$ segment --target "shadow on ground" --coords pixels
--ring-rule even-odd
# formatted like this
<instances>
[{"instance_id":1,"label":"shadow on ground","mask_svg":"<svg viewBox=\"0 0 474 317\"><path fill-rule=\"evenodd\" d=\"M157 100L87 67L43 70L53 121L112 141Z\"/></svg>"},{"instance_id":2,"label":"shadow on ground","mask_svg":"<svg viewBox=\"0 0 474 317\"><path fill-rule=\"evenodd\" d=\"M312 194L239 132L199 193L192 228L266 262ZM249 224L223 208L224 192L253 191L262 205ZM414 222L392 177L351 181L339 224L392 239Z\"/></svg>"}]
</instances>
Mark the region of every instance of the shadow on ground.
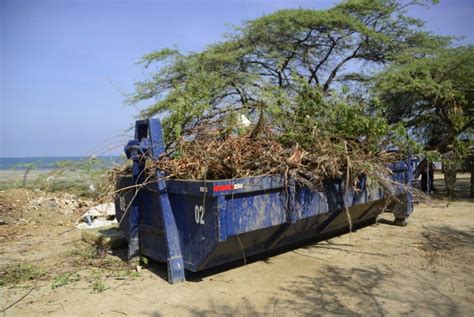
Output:
<instances>
[{"instance_id":1,"label":"shadow on ground","mask_svg":"<svg viewBox=\"0 0 474 317\"><path fill-rule=\"evenodd\" d=\"M360 268L347 268L325 265L319 272L316 277L298 276L275 291L275 295L262 306L256 307L249 298L243 297L236 306L219 303L212 299L208 301L206 309L189 308L188 313L194 316L228 316L257 315L280 316L295 315L302 316L329 315L359 316L366 315L385 315L390 313L390 302L394 305L404 305L406 314L416 314L417 309L422 309L423 313L433 316L449 316L458 314L458 309L456 303L452 299L436 289L421 276L406 275L396 279L392 278L396 273L387 266ZM279 296L279 294L291 294L291 296ZM385 293L386 289L393 290ZM158 312L153 316L159 316Z\"/></svg>"}]
</instances>

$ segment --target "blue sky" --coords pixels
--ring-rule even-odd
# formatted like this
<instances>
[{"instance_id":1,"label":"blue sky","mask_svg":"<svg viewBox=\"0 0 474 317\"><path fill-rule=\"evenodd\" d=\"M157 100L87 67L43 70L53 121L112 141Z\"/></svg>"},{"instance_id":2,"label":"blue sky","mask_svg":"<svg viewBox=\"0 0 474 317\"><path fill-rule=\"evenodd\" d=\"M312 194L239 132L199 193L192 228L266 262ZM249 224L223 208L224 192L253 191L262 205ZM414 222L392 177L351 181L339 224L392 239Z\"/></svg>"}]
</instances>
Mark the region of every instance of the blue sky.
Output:
<instances>
[{"instance_id":1,"label":"blue sky","mask_svg":"<svg viewBox=\"0 0 474 317\"><path fill-rule=\"evenodd\" d=\"M161 48L175 46L183 50L199 50L220 39L223 32L229 31L229 24L237 25L244 20L251 19L284 8L298 7L321 9L330 7L339 1L313 0L222 0L168 1L64 0L0 0L0 157L63 156L120 153L124 143L128 138L125 131L133 122L137 109L123 105L123 93L133 92L133 83L144 78L144 68L136 63L145 53ZM440 4L429 9L421 8L411 9L410 13L427 21L427 28L438 34L464 36L463 43L474 43L474 34L472 18L474 14L474 1L464 0L441 0Z\"/></svg>"}]
</instances>

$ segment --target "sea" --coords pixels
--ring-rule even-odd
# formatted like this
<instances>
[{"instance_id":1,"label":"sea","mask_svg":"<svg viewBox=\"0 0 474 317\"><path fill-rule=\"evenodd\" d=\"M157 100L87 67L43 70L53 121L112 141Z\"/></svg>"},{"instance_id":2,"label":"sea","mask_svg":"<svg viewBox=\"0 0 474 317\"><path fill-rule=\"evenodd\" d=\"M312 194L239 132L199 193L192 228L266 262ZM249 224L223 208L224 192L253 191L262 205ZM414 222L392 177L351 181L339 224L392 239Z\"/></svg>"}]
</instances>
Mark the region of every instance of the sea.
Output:
<instances>
[{"instance_id":1,"label":"sea","mask_svg":"<svg viewBox=\"0 0 474 317\"><path fill-rule=\"evenodd\" d=\"M120 164L124 162L124 157L120 156L102 156L92 157L70 156L66 156L62 157L16 157L4 158L0 157L0 170L25 170L32 167L37 170L47 170L59 168L67 166L74 167L80 167L89 164L94 167L111 167L117 164Z\"/></svg>"}]
</instances>

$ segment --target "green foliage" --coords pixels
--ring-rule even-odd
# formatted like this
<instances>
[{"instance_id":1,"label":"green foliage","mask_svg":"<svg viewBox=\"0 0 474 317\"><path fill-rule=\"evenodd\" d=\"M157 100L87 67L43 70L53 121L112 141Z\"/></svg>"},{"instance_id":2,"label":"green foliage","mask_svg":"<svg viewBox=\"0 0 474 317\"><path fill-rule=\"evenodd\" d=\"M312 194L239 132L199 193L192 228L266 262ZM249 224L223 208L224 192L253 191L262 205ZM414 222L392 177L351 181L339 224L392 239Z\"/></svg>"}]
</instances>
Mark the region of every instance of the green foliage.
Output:
<instances>
[{"instance_id":1,"label":"green foliage","mask_svg":"<svg viewBox=\"0 0 474 317\"><path fill-rule=\"evenodd\" d=\"M370 69L369 65L380 65L395 61L400 53L405 51L416 52L424 48L433 49L447 45L451 39L431 35L423 30L423 21L406 16L405 11L406 6L396 0L349 0L327 10L291 9L283 10L246 22L226 37L225 41L209 46L203 52L183 54L175 49L166 49L150 53L143 58L142 63L152 71L148 80L137 83L135 94L130 97L130 103L154 100L153 104L142 113L142 117L161 116L167 145L172 145L182 136L190 136L196 127L207 124L218 125L232 117L233 113L244 114L256 122L262 108L269 121L284 124L283 128L288 127L281 119L293 111L298 119L304 113L310 112L310 119L324 129L329 127L353 138L375 139L388 129L383 120L372 120L366 116L378 115L367 107L348 99L339 100L333 96L345 92L344 83L356 83L373 75L363 69ZM321 93L320 102L311 101L306 97ZM412 1L414 5L427 5L430 1ZM358 71L349 73L345 70L349 65ZM293 132L289 130L285 135L290 136ZM314 118L318 114L322 115L320 119ZM323 107L335 107L330 110Z\"/></svg>"},{"instance_id":2,"label":"green foliage","mask_svg":"<svg viewBox=\"0 0 474 317\"><path fill-rule=\"evenodd\" d=\"M18 164L13 167L16 168L20 168L25 169L25 171L24 173L21 187L25 188L26 186L27 179L28 173L32 170L37 168L37 165L33 163L21 163L23 164Z\"/></svg>"},{"instance_id":3,"label":"green foliage","mask_svg":"<svg viewBox=\"0 0 474 317\"><path fill-rule=\"evenodd\" d=\"M104 271L100 270L92 270L88 278L88 280L93 292L98 294L104 292L107 288L107 286L103 280L102 280Z\"/></svg>"},{"instance_id":4,"label":"green foliage","mask_svg":"<svg viewBox=\"0 0 474 317\"><path fill-rule=\"evenodd\" d=\"M445 151L448 144L457 145L458 151L465 152L466 142L456 142L456 138L473 139L474 119L473 97L474 85L472 79L474 75L474 46L447 48L426 51L425 56L420 57L409 52L400 55L397 61L386 70L378 75L374 89L375 94L379 97L385 107L385 113L391 123L400 122L410 130L424 144L430 149Z\"/></svg>"},{"instance_id":5,"label":"green foliage","mask_svg":"<svg viewBox=\"0 0 474 317\"><path fill-rule=\"evenodd\" d=\"M100 293L104 292L107 288L107 286L102 280L98 279L94 279L91 283L92 291L93 289L94 293Z\"/></svg>"},{"instance_id":6,"label":"green foliage","mask_svg":"<svg viewBox=\"0 0 474 317\"><path fill-rule=\"evenodd\" d=\"M107 289L107 287L105 283L101 280L94 280L91 284L92 290L96 293L101 293Z\"/></svg>"},{"instance_id":7,"label":"green foliage","mask_svg":"<svg viewBox=\"0 0 474 317\"><path fill-rule=\"evenodd\" d=\"M26 169L21 178L16 175L8 179L0 180L0 189L11 189L20 188L37 189L48 192L69 192L81 197L97 198L108 193L108 186L110 186L107 176L111 168L102 160L93 157L77 162L66 160L56 161L51 167L52 171L41 171L36 178L31 177L30 171L36 169L38 165L35 163L21 164L14 166L14 169Z\"/></svg>"},{"instance_id":8,"label":"green foliage","mask_svg":"<svg viewBox=\"0 0 474 317\"><path fill-rule=\"evenodd\" d=\"M144 256L140 256L140 264L147 265L148 265L149 261L148 258Z\"/></svg>"},{"instance_id":9,"label":"green foliage","mask_svg":"<svg viewBox=\"0 0 474 317\"><path fill-rule=\"evenodd\" d=\"M37 280L47 275L45 269L30 263L22 263L15 266L10 267L5 269L1 278L3 284L18 284L24 282L30 281Z\"/></svg>"},{"instance_id":10,"label":"green foliage","mask_svg":"<svg viewBox=\"0 0 474 317\"><path fill-rule=\"evenodd\" d=\"M388 122L382 117L377 109L367 107L364 103L355 102L350 95L336 94L325 96L321 90L313 88L308 84L303 82L293 108L286 109L279 115L277 120L273 124L280 127L284 131L281 135L281 141L289 146L298 143L304 147L309 146L314 143L316 137L330 138L335 137L342 139L346 139L363 142L368 146L368 151L376 151L378 146L387 135L389 130Z\"/></svg>"},{"instance_id":11,"label":"green foliage","mask_svg":"<svg viewBox=\"0 0 474 317\"><path fill-rule=\"evenodd\" d=\"M77 274L69 272L65 272L67 273L64 273L55 277L52 284L52 289L54 289L62 287L72 282L75 282L79 280L80 278L81 277Z\"/></svg>"},{"instance_id":12,"label":"green foliage","mask_svg":"<svg viewBox=\"0 0 474 317\"><path fill-rule=\"evenodd\" d=\"M140 277L140 273L133 269L129 269L131 270L125 270L114 272L113 274L115 278L121 280L134 279Z\"/></svg>"}]
</instances>

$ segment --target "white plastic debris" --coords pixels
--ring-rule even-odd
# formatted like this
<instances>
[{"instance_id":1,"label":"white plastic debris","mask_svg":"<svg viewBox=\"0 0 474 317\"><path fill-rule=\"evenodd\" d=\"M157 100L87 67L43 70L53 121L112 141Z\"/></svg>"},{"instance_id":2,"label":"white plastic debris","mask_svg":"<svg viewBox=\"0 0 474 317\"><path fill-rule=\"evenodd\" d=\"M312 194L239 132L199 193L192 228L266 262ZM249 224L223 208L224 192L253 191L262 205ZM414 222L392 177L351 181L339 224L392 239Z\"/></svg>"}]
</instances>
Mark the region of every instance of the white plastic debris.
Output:
<instances>
[{"instance_id":1,"label":"white plastic debris","mask_svg":"<svg viewBox=\"0 0 474 317\"><path fill-rule=\"evenodd\" d=\"M88 229L109 226L115 224L117 224L117 220L115 218L115 207L113 203L104 203L106 204L101 204L93 207L88 210L84 213L76 227L80 229Z\"/></svg>"},{"instance_id":2,"label":"white plastic debris","mask_svg":"<svg viewBox=\"0 0 474 317\"><path fill-rule=\"evenodd\" d=\"M238 117L237 122L237 126L242 127L249 127L251 124L251 122L245 115L241 114Z\"/></svg>"}]
</instances>

